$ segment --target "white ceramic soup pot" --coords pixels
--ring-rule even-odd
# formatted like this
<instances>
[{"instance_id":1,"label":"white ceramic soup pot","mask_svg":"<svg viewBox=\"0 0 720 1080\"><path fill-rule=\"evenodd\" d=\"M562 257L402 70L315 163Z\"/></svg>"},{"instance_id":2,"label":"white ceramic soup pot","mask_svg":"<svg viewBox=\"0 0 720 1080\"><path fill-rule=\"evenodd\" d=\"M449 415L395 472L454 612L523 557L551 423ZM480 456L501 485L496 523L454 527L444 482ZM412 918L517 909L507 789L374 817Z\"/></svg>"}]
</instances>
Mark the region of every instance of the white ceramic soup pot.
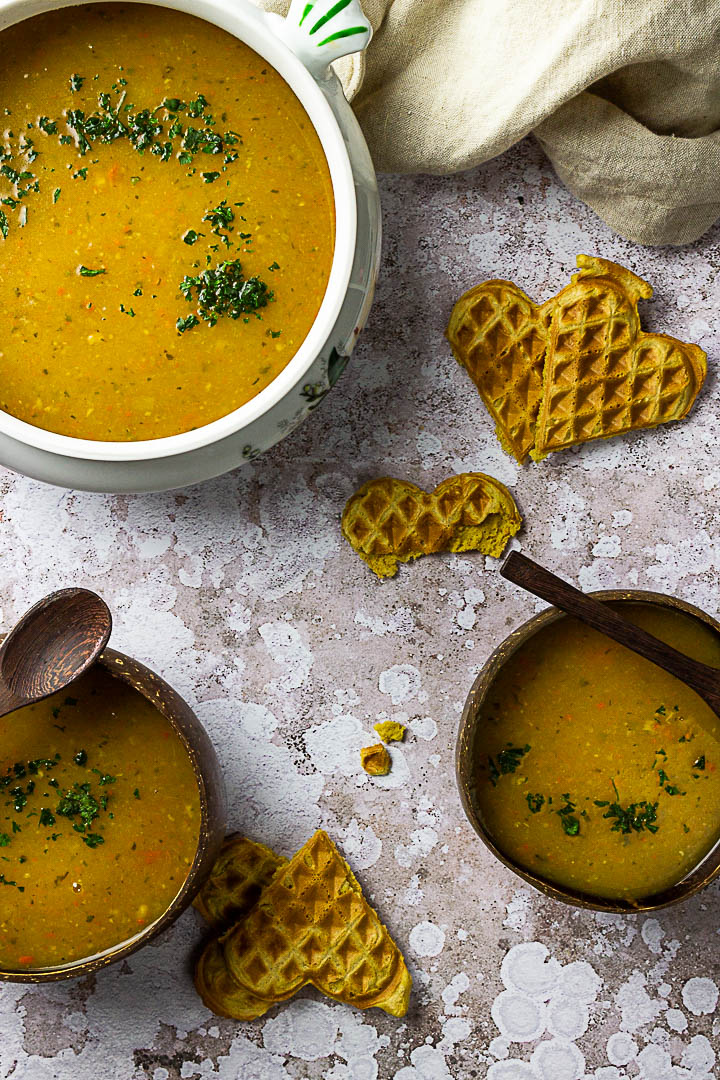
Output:
<instances>
[{"instance_id":1,"label":"white ceramic soup pot","mask_svg":"<svg viewBox=\"0 0 720 1080\"><path fill-rule=\"evenodd\" d=\"M195 483L220 474L256 457L287 435L313 411L341 375L369 313L380 256L381 224L378 190L371 158L358 124L330 64L342 56L365 49L373 32L357 0L292 0L287 19L257 9L247 0L153 0L154 4L197 16L236 36L268 61L290 86L307 113L323 146L332 180L336 222L335 251L325 296L310 332L285 369L253 399L231 413L201 428L169 437L131 442L105 442L67 437L35 427L0 411L0 464L40 480L65 487L108 492L134 492L170 489ZM78 7L78 0L0 0L0 31L27 18L60 7Z\"/></svg>"}]
</instances>

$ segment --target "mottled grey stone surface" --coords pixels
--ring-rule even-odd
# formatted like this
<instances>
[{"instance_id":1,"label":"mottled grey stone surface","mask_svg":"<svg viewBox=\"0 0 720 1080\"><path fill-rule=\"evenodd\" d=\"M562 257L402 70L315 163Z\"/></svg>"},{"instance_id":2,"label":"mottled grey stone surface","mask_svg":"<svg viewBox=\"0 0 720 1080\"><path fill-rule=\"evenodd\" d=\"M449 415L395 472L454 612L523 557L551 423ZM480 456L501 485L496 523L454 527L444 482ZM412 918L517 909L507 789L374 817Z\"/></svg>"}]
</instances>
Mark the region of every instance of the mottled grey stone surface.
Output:
<instances>
[{"instance_id":1,"label":"mottled grey stone surface","mask_svg":"<svg viewBox=\"0 0 720 1080\"><path fill-rule=\"evenodd\" d=\"M320 824L338 840L406 955L416 984L406 1021L327 1004L310 994L250 1026L216 1019L204 1009L192 990L188 960L200 930L191 912L152 947L92 979L42 988L0 987L0 1077L18 1080L163 1080L189 1077L254 1080L442 1080L468 1078L562 1080L712 1076L720 1025L716 985L720 956L718 889L657 917L599 917L545 900L511 875L480 846L462 814L452 773L455 732L466 692L488 653L536 605L499 579L495 562L474 555L426 558L381 585L341 540L338 517L348 495L366 479L389 471L430 487L457 470L486 470L511 486L526 518L519 546L587 588L629 585L667 590L716 612L720 569L718 367L719 232L685 250L643 250L615 237L559 185L536 147L528 142L472 174L446 179L384 178L385 257L376 306L348 371L321 409L283 444L249 467L199 487L163 495L110 497L61 491L4 473L1 483L2 624L7 626L33 601L51 589L76 583L100 590L116 615L113 644L157 668L195 705L218 749L229 783L231 824L289 854ZM465 374L452 362L442 334L452 302L469 284L493 276L511 278L540 301L561 288L578 252L600 253L636 269L656 286L656 301L644 306L645 324L700 343L709 352L711 375L691 420L681 425L596 445L521 469L499 449L487 416ZM370 741L375 720L395 716L411 727L388 778L373 781L359 770L358 749ZM512 1041L522 1027L532 1041Z\"/></svg>"}]
</instances>

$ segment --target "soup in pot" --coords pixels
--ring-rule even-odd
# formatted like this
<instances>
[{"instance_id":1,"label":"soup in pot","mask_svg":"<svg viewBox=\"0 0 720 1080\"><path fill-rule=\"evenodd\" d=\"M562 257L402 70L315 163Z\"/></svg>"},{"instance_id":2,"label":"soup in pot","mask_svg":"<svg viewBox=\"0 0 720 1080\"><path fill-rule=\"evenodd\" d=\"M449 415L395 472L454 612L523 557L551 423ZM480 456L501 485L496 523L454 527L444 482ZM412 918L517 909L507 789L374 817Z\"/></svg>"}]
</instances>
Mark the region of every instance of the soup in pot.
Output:
<instances>
[{"instance_id":1,"label":"soup in pot","mask_svg":"<svg viewBox=\"0 0 720 1080\"><path fill-rule=\"evenodd\" d=\"M328 282L334 247L334 200L327 162L311 121L288 85L265 60L232 35L198 18L146 4L83 5L36 16L0 32L0 409L35 426L82 439L118 441L161 438L198 428L237 409L269 385L295 355L317 316Z\"/></svg>"}]
</instances>

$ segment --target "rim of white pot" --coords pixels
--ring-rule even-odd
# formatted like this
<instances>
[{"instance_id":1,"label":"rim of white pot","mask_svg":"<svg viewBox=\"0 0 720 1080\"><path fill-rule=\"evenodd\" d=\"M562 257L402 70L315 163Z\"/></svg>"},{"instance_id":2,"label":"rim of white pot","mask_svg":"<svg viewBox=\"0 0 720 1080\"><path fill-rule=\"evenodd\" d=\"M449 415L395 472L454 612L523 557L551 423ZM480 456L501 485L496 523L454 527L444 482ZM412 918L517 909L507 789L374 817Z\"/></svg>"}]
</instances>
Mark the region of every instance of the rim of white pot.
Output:
<instances>
[{"instance_id":1,"label":"rim of white pot","mask_svg":"<svg viewBox=\"0 0 720 1080\"><path fill-rule=\"evenodd\" d=\"M335 246L329 279L320 309L310 331L291 360L266 388L238 409L198 429L157 439L124 442L80 439L41 429L0 410L0 434L41 450L70 458L116 462L151 460L187 453L226 439L262 417L290 392L312 365L328 339L345 300L355 252L357 211L353 175L343 137L330 105L314 76L274 32L267 16L247 0L141 0L149 5L172 9L199 17L234 35L267 60L286 81L303 106L321 142L330 172L335 204ZM98 0L0 0L0 31L33 16L64 7L83 6ZM124 0L101 0L106 3L128 2Z\"/></svg>"}]
</instances>

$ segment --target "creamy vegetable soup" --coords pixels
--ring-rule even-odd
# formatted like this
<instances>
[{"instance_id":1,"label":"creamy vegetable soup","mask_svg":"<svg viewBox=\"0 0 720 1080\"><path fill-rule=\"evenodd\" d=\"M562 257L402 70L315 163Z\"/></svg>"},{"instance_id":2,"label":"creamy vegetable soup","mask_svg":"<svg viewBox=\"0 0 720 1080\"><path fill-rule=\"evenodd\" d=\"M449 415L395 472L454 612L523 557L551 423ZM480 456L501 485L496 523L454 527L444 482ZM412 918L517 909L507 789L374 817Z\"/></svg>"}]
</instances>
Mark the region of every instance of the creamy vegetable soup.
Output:
<instances>
[{"instance_id":1,"label":"creamy vegetable soup","mask_svg":"<svg viewBox=\"0 0 720 1080\"><path fill-rule=\"evenodd\" d=\"M484 823L499 849L520 865L548 881L599 897L633 900L674 885L698 864L720 836L720 722L706 704L679 680L573 619L563 618L532 636L507 662L489 690L478 728L476 794ZM699 621L682 613L645 604L625 603L618 608L624 616L694 658L720 668L720 635Z\"/></svg>"},{"instance_id":2,"label":"creamy vegetable soup","mask_svg":"<svg viewBox=\"0 0 720 1080\"><path fill-rule=\"evenodd\" d=\"M185 746L161 713L137 692L96 666L66 691L0 719L2 754L0 769L0 970L43 969L90 957L135 936L163 914L186 880L198 843L201 813L197 783Z\"/></svg>"},{"instance_id":3,"label":"creamy vegetable soup","mask_svg":"<svg viewBox=\"0 0 720 1080\"><path fill-rule=\"evenodd\" d=\"M296 353L317 315L327 285L334 247L334 204L328 167L316 133L294 93L268 63L233 36L195 17L146 5L117 3L66 8L27 20L0 33L0 408L16 417L60 434L99 440L153 439L197 428L236 409L268 385Z\"/></svg>"}]
</instances>

